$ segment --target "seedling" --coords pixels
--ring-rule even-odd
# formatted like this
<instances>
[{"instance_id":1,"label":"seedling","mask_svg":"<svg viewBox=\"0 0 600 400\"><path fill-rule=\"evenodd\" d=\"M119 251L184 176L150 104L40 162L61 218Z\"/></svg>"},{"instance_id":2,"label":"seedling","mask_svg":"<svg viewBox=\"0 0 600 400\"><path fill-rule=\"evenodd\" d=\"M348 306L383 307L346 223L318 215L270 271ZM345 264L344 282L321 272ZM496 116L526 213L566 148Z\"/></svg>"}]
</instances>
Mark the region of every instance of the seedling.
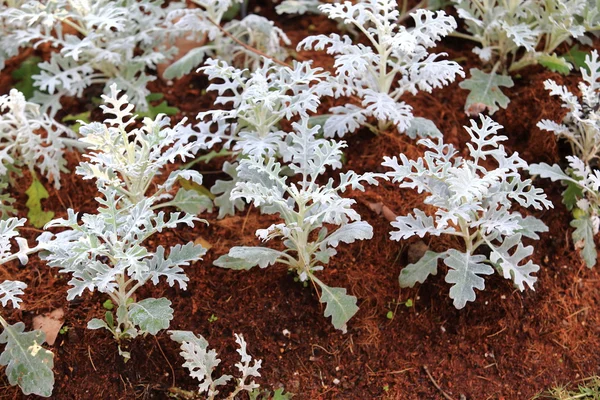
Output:
<instances>
[{"instance_id":1,"label":"seedling","mask_svg":"<svg viewBox=\"0 0 600 400\"><path fill-rule=\"evenodd\" d=\"M424 157L414 161L401 154L399 159L386 157L383 165L392 169L387 175L404 188L412 188L429 194L423 203L436 209L435 216L430 216L419 209L414 209L412 215L398 217L391 225L397 230L391 232L391 240L401 240L416 236L422 237L426 234L437 236L452 235L463 241L465 247L458 249L450 249L440 253L429 251L417 262L404 267L399 277L400 287L413 287L417 282L423 283L429 275L437 275L439 259L449 267L445 280L452 285L449 293L457 310L463 308L468 301L474 301L476 297L475 289L484 290L485 283L481 275L491 275L495 268L504 278L512 280L516 288L523 292L526 284L532 289L537 278L531 275L539 270L539 266L525 259L533 253L533 246L523 246L522 238L539 239L537 233L549 230L540 220L532 216L523 217L520 213L511 210L514 201L523 207L532 207L536 209L551 208L552 204L541 190L533 186L531 180L522 178L519 171L529 166L516 152L509 156L501 142L508 138L497 133L502 127L488 117L480 116L480 126L473 120L470 127L465 127L472 140L467 145L471 157L462 158L452 145L444 144L442 140L423 139L418 142L427 147ZM490 251L489 257L476 251L481 246L487 246ZM483 160L496 164L495 170L485 166Z\"/></svg>"}]
</instances>

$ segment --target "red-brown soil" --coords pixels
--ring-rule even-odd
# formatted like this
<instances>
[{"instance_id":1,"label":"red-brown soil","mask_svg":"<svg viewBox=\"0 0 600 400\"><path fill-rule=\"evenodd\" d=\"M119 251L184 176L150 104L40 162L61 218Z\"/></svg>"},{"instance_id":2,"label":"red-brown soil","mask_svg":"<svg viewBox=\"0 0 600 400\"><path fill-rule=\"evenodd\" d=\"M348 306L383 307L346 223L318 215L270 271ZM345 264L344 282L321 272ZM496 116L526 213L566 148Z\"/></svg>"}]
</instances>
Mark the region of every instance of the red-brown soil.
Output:
<instances>
[{"instance_id":1,"label":"red-brown soil","mask_svg":"<svg viewBox=\"0 0 600 400\"><path fill-rule=\"evenodd\" d=\"M443 271L415 289L400 289L397 280L413 240L398 243L389 239L390 223L367 206L378 201L400 216L421 205L423 196L389 183L348 194L357 200L357 210L374 228L374 239L341 246L338 254L320 275L323 281L346 288L359 299L360 312L350 321L346 335L334 329L326 318L313 288L296 283L283 265L243 272L225 270L212 266L212 261L233 246L258 244L253 231L270 224L276 217L260 215L252 206L246 212L217 221L215 214L205 216L210 226L186 227L154 236L148 246L167 246L203 238L213 246L203 260L186 269L190 280L187 292L164 285L144 287L139 296L167 296L176 312L170 328L190 330L203 335L223 360L218 372L232 372L233 364L238 361L233 332L245 335L251 355L263 360L261 383L264 388L283 387L298 399L444 399L443 391L453 399L528 399L549 386L571 382L598 373L600 367L599 268L587 269L571 243L570 215L561 202L561 186L541 179L535 183L544 189L556 206L554 210L533 213L551 228L535 245L533 260L541 265L535 291L519 292L498 275L486 279L486 289L462 310L456 310L449 299ZM55 354L55 399L167 399L171 388L194 391L196 384L182 367L177 345L164 333L131 341L132 360L124 364L109 333L85 329L88 319L103 316L104 295L88 293L72 302L65 300L69 277L61 275L34 257L25 268L13 263L0 270L0 278L21 279L29 284L21 310L5 313L10 322L24 321L29 328L33 316L63 307L69 329L51 349ZM507 110L500 110L492 117L504 126L509 151L518 151L528 162L558 162L563 154L552 135L535 127L540 118L559 120L563 114L558 100L550 98L542 83L548 77L576 88L577 76L564 77L536 66L523 70L514 88L504 91L512 100ZM462 127L469 122L462 109L467 93L454 84L447 88L404 99L414 107L414 114L432 119L445 135L445 140L462 148L469 137ZM376 136L365 130L344 138L348 141L346 170L382 171L381 158L402 152L415 158L423 151L409 138L392 133ZM169 86L157 81L151 90L163 92L171 105L179 107L182 116L195 117L196 112L210 108L214 96L201 94L208 80L195 73ZM81 212L95 212L94 185L73 174L64 174L60 192L49 187L50 198L44 202L44 208L64 217L68 207ZM317 16L276 18L295 43L308 34L334 31L337 24ZM465 70L478 65L469 43L449 38L438 48L461 62ZM21 217L26 215L24 191L31 181L26 173L14 185ZM22 399L18 389L9 386L3 373L0 379L0 398ZM300 53L299 59L315 59L316 64L331 69L331 59L318 52ZM213 183L223 160L196 166ZM5 93L11 86L10 72L21 60L14 60L0 76L0 90ZM433 251L460 245L441 238L425 239ZM84 101L68 101L66 113L77 113L89 107ZM21 231L32 242L39 231L30 227ZM71 171L82 155L69 154ZM389 310L395 312L392 320L385 317ZM275 18L269 6L262 9ZM402 304L412 298L412 308Z\"/></svg>"}]
</instances>

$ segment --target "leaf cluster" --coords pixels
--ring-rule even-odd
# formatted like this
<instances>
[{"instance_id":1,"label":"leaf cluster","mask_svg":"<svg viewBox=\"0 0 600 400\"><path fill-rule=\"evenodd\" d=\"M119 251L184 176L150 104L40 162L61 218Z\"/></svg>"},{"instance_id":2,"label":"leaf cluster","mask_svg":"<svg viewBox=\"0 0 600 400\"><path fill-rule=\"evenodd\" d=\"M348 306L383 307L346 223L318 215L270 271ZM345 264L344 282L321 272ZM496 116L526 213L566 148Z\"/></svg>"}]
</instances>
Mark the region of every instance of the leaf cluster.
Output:
<instances>
[{"instance_id":1,"label":"leaf cluster","mask_svg":"<svg viewBox=\"0 0 600 400\"><path fill-rule=\"evenodd\" d=\"M421 8L410 14L415 25L409 29L398 23L399 11L395 0L368 0L354 4L347 2L320 5L319 9L331 19L338 19L357 28L367 39L369 45L356 43L347 35L341 36L337 34L310 36L298 43L298 50L326 50L328 54L335 55L335 77L329 80L335 96L357 97L361 105L349 104L334 107L330 110L334 115L325 123L324 130L330 136L341 136L367 124L368 117L373 117L379 121L378 128L383 131L389 125L395 126L399 132L405 132L410 126L413 118L412 107L399 99L406 93L416 94L419 90L429 92L453 82L457 75L464 76L461 68L456 62L440 59L446 53L430 53L429 49L456 28L455 19L441 11L435 12Z\"/></svg>"},{"instance_id":2,"label":"leaf cluster","mask_svg":"<svg viewBox=\"0 0 600 400\"><path fill-rule=\"evenodd\" d=\"M480 126L474 120L466 129L472 139L467 145L470 157L462 158L454 147L439 140L423 139L418 142L428 148L422 159L410 160L402 153L399 159L386 157L383 165L393 170L386 174L402 187L428 193L423 203L434 208L435 212L432 217L420 209L414 209L411 215L398 217L391 225L397 230L391 232L391 238L396 241L416 236L423 237L427 234L436 236L445 235L455 236L463 241L463 246L440 253L429 251L417 262L403 269L399 278L401 287L412 287L418 282L423 283L428 276L437 274L438 260L442 260L449 268L445 281L451 284L450 295L456 308L463 308L468 301L475 301L475 289L483 290L485 286L482 275L491 275L495 268L504 278L512 280L516 288L523 291L526 285L532 288L537 278L533 274L540 268L531 261L524 260L533 253L533 247L522 245L522 238L539 239L537 232L547 231L547 227L539 220L532 216L523 217L520 213L511 210L513 204L540 209L553 207L542 190L534 187L531 180L522 178L518 170L527 169L527 164L516 152L509 156L501 142L508 138L497 133L502 127L488 117L480 116ZM490 249L489 257L475 252L483 244Z\"/></svg>"},{"instance_id":3,"label":"leaf cluster","mask_svg":"<svg viewBox=\"0 0 600 400\"><path fill-rule=\"evenodd\" d=\"M318 181L328 168L336 169L341 167L341 156L345 143L316 137L320 126L310 128L304 119L301 123L293 123L294 131L287 135L287 147L281 151L285 165L272 158L264 158L251 155L240 161L237 171L238 182L231 193L231 199L242 198L260 208L263 213L279 214L284 221L259 230L255 234L264 241L277 238L283 241L286 250L280 251L265 247L253 247L237 246L230 249L229 253L215 261L215 265L226 268L247 269L257 266L263 268L276 263L282 263L298 274L302 281L310 280L321 289L320 301L326 303L325 316L331 316L335 328L346 331L346 322L357 312L356 298L347 294L346 289L329 287L314 275L336 254L335 248L341 243L352 243L357 240L370 239L373 233L371 225L361 220L360 215L351 207L356 201L340 196L348 189L364 191L364 184L377 184L378 174L372 173L358 174L352 171L340 173L338 183L331 178L323 184ZM291 170L298 180L289 179L283 172L284 168ZM331 231L323 225L338 227Z\"/></svg>"}]
</instances>

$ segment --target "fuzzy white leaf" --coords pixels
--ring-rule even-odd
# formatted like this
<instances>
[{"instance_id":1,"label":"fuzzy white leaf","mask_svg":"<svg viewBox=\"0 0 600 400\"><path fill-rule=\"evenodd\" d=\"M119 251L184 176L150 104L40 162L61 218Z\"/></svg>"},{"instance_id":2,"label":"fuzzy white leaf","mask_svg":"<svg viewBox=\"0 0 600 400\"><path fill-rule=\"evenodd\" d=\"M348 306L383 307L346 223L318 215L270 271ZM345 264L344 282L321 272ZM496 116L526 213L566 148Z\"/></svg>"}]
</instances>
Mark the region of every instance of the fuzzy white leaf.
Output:
<instances>
[{"instance_id":1,"label":"fuzzy white leaf","mask_svg":"<svg viewBox=\"0 0 600 400\"><path fill-rule=\"evenodd\" d=\"M153 298L147 298L131 304L129 308L129 316L134 324L138 325L141 331L156 335L160 330L168 328L171 320L173 319L173 309L170 307L171 303L168 299L164 298L155 299Z\"/></svg>"},{"instance_id":2,"label":"fuzzy white leaf","mask_svg":"<svg viewBox=\"0 0 600 400\"><path fill-rule=\"evenodd\" d=\"M431 275L436 275L438 270L438 260L443 259L448 255L445 253L438 253L430 251L426 251L425 253L416 263L410 264L403 268L399 276L400 287L404 288L409 287L413 287L417 283L422 283Z\"/></svg>"},{"instance_id":3,"label":"fuzzy white leaf","mask_svg":"<svg viewBox=\"0 0 600 400\"><path fill-rule=\"evenodd\" d=\"M451 284L450 296L453 300L454 306L458 309L462 309L468 301L474 301L476 297L474 289L483 290L485 287L484 279L479 275L492 275L494 271L492 267L484 263L486 257L482 255L474 255L460 252L454 249L447 250L447 256L443 262L450 268L446 276L445 281Z\"/></svg>"}]
</instances>

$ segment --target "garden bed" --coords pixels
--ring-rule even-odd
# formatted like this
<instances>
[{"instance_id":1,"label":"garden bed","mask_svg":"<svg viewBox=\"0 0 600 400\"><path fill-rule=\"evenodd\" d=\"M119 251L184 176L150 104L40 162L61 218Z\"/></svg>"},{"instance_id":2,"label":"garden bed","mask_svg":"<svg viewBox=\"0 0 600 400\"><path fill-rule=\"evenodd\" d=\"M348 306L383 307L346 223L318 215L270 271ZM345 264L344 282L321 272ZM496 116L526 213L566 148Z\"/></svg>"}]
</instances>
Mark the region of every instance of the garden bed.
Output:
<instances>
[{"instance_id":1,"label":"garden bed","mask_svg":"<svg viewBox=\"0 0 600 400\"><path fill-rule=\"evenodd\" d=\"M600 365L599 269L588 269L573 247L570 224L571 214L561 203L562 185L538 178L535 184L545 191L556 207L549 211L520 210L525 215L535 215L550 227L535 244L533 261L541 266L535 290L517 291L510 282L498 276L486 277L486 290L477 293L477 299L459 311L454 308L441 273L412 289L399 289L398 274L425 247L440 251L454 245L449 239L437 237L396 242L389 239L390 223L378 207L384 206L397 215L404 215L421 206L424 196L389 182L347 194L358 202L357 210L374 229L373 239L342 246L321 276L329 283L346 288L358 298L359 311L349 323L346 335L335 329L323 315L323 307L313 289L295 281L284 265L246 271L223 270L211 264L235 245L257 245L256 230L279 220L252 207L241 213L218 220L215 214L203 214L210 226L184 227L154 235L148 245L152 248L202 240L212 246L203 260L185 269L190 281L186 291L164 285L143 287L142 297L168 297L175 312L170 329L191 330L204 336L222 359L222 367L237 363L233 333L242 333L249 344L249 353L263 361L259 383L266 388L284 388L298 399L458 399L527 399L553 385L569 383L598 373ZM29 328L33 316L63 308L67 330L50 349L54 352L55 399L114 399L165 398L179 389L192 392L197 385L182 367L178 346L163 332L156 336L139 337L130 343L131 359L125 364L108 332L86 330L87 320L104 315L104 295L87 293L73 301L65 300L68 279L34 256L26 268L11 262L3 273L29 284L21 308L6 314L8 320L23 321ZM518 152L526 161L555 163L566 153L551 133L541 131L535 124L545 117L559 122L564 111L542 86L549 77L574 89L579 78L550 72L539 65L522 70L513 88L503 90L511 100L508 110L499 110L492 117L504 127L509 152ZM415 115L431 119L444 134L445 141L463 149L469 137L462 127L470 120L463 110L467 92L454 83L443 89L407 97ZM413 159L423 154L423 148L407 137L393 133L376 135L365 128L344 138L347 142L345 170L383 172L382 157L404 154ZM173 119L194 118L198 112L211 108L215 95L205 94L207 78L196 73L168 85L161 81L151 84L151 91L163 93L169 104L181 110ZM66 173L60 192L46 185L51 196L43 202L43 208L65 218L67 208L94 213L96 186ZM336 24L323 16L277 17L270 4L263 4L260 9L292 38L292 48L308 34L336 32ZM444 40L435 51L447 51L450 59L459 61L465 71L479 63L467 42L452 38ZM222 158L193 167L203 173L207 187L221 176ZM26 216L24 191L32 181L27 172L14 187L20 217ZM65 116L94 108L91 119L102 120L99 112L84 99L65 103ZM331 69L332 59L321 52L299 52L297 58ZM0 94L6 94L12 85L10 74L25 55L12 59L0 76ZM9 386L2 375L0 398L21 398L19 388ZM28 226L20 231L31 243L40 231ZM73 171L83 155L69 153L69 169ZM328 99L322 107L324 111L336 101ZM36 52L44 58L44 48Z\"/></svg>"}]
</instances>

